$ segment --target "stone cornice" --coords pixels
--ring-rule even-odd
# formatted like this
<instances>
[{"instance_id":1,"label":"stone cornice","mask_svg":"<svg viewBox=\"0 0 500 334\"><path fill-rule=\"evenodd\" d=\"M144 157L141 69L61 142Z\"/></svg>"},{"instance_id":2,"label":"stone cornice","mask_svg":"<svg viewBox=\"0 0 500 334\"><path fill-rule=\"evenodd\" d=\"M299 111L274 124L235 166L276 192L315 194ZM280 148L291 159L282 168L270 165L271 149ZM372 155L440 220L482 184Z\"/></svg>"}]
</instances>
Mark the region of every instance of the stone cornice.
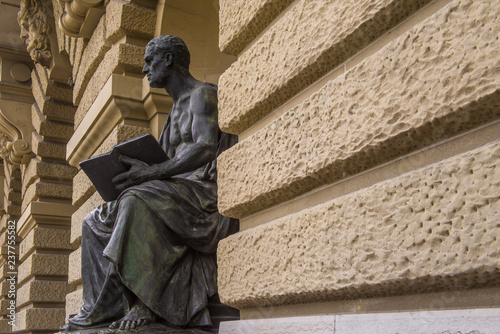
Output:
<instances>
[{"instance_id":1,"label":"stone cornice","mask_svg":"<svg viewBox=\"0 0 500 334\"><path fill-rule=\"evenodd\" d=\"M101 17L104 13L104 0L59 0L61 4L64 8L64 12L59 19L59 27L64 34L73 37L81 37L90 38Z\"/></svg>"}]
</instances>

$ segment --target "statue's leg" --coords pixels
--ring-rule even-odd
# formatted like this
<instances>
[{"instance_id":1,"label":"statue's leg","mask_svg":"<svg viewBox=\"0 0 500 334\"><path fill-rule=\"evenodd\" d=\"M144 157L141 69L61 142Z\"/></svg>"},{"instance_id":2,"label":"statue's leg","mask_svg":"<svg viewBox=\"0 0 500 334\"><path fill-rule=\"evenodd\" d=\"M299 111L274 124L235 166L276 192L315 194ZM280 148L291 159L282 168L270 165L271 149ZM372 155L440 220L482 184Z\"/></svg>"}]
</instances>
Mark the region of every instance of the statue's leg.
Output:
<instances>
[{"instance_id":1,"label":"statue's leg","mask_svg":"<svg viewBox=\"0 0 500 334\"><path fill-rule=\"evenodd\" d=\"M111 236L113 215L108 214L109 205L106 207L100 207L88 215L84 220L82 228L82 270L83 298L84 304L77 315L69 319L70 323L80 326L92 326L100 324L105 324L123 316L125 312L126 304L124 300L124 287L120 286L118 277L115 265L103 256L103 251Z\"/></svg>"}]
</instances>

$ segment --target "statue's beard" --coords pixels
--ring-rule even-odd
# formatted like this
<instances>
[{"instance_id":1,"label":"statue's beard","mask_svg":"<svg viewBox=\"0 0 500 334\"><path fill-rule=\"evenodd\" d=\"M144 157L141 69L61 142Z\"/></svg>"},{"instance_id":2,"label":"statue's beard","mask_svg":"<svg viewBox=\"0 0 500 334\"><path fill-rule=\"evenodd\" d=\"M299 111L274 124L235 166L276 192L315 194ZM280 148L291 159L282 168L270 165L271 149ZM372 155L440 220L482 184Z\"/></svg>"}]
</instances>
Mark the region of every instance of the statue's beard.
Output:
<instances>
[{"instance_id":1,"label":"statue's beard","mask_svg":"<svg viewBox=\"0 0 500 334\"><path fill-rule=\"evenodd\" d=\"M26 40L27 44L27 51L29 52L32 59L35 63L39 63L43 65L49 65L51 57L51 52L49 48L48 36L42 35L32 40L28 39Z\"/></svg>"}]
</instances>

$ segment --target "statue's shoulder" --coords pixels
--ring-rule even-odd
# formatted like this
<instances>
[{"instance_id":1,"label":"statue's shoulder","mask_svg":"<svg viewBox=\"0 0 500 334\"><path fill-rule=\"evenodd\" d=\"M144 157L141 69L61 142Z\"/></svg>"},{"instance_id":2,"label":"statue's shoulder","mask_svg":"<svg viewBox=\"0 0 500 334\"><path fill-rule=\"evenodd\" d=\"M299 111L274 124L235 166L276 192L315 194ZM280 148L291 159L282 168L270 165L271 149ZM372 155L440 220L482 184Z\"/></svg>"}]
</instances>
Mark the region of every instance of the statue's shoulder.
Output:
<instances>
[{"instance_id":1,"label":"statue's shoulder","mask_svg":"<svg viewBox=\"0 0 500 334\"><path fill-rule=\"evenodd\" d=\"M216 84L200 82L191 92L190 95L191 102L196 104L200 103L212 105L217 109L217 91L218 89Z\"/></svg>"}]
</instances>

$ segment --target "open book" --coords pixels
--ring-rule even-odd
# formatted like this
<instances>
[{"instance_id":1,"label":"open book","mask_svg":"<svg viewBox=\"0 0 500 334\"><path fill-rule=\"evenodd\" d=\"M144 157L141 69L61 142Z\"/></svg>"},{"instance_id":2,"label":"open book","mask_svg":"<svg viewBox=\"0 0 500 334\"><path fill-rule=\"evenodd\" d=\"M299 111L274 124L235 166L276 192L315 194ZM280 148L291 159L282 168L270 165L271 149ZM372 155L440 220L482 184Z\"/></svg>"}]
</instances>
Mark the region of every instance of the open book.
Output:
<instances>
[{"instance_id":1,"label":"open book","mask_svg":"<svg viewBox=\"0 0 500 334\"><path fill-rule=\"evenodd\" d=\"M115 145L110 152L97 156L88 159L80 162L80 166L84 171L92 182L101 196L106 201L116 200L119 194L111 180L119 174L127 171L130 167L120 162L120 155L126 156L143 161L151 165L161 163L169 158L158 142L151 134L146 135L142 135L128 141Z\"/></svg>"}]
</instances>

